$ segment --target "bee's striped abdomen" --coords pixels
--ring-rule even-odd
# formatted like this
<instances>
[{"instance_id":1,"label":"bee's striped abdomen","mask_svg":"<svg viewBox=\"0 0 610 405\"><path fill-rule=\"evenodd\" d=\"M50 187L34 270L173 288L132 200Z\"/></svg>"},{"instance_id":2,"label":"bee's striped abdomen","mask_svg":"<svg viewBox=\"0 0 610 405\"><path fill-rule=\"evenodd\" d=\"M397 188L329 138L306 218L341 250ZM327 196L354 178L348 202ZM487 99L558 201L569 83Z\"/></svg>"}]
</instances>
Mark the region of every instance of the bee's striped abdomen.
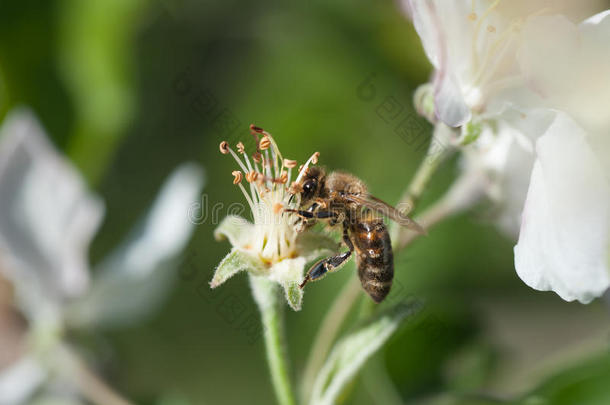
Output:
<instances>
[{"instance_id":1,"label":"bee's striped abdomen","mask_svg":"<svg viewBox=\"0 0 610 405\"><path fill-rule=\"evenodd\" d=\"M389 293L394 275L393 256L390 238L386 226L381 218L370 218L355 222L351 226L352 238L354 242L357 255L358 274L363 288L371 297L376 302L381 302Z\"/></svg>"}]
</instances>

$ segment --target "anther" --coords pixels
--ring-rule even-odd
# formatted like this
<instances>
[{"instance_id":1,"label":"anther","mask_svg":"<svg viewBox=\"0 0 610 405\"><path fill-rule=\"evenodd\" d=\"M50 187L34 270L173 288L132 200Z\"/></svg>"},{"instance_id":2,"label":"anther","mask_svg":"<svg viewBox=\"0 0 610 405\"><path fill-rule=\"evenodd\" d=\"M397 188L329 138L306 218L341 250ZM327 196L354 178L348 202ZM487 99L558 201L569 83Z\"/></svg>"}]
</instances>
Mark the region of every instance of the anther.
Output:
<instances>
[{"instance_id":1,"label":"anther","mask_svg":"<svg viewBox=\"0 0 610 405\"><path fill-rule=\"evenodd\" d=\"M259 127L254 125L255 124L251 124L250 127L251 130L255 132L260 133L264 132L264 130L263 129Z\"/></svg>"},{"instance_id":2,"label":"anther","mask_svg":"<svg viewBox=\"0 0 610 405\"><path fill-rule=\"evenodd\" d=\"M241 171L233 171L232 174L234 177L233 184L236 185L240 183L241 183L243 175L242 175Z\"/></svg>"},{"instance_id":3,"label":"anther","mask_svg":"<svg viewBox=\"0 0 610 405\"><path fill-rule=\"evenodd\" d=\"M271 146L271 142L268 136L266 135L264 136L263 136L259 144L259 148L262 150L266 150L267 149Z\"/></svg>"},{"instance_id":4,"label":"anther","mask_svg":"<svg viewBox=\"0 0 610 405\"><path fill-rule=\"evenodd\" d=\"M286 171L282 171L281 175L280 175L279 179L277 179L280 184L284 184L286 183L288 179L288 175Z\"/></svg>"},{"instance_id":5,"label":"anther","mask_svg":"<svg viewBox=\"0 0 610 405\"><path fill-rule=\"evenodd\" d=\"M284 159L284 166L288 168L292 168L296 167L297 163L297 161L296 160Z\"/></svg>"},{"instance_id":6,"label":"anther","mask_svg":"<svg viewBox=\"0 0 610 405\"><path fill-rule=\"evenodd\" d=\"M260 163L262 159L262 156L260 152L257 152L252 155L253 160L257 163Z\"/></svg>"},{"instance_id":7,"label":"anther","mask_svg":"<svg viewBox=\"0 0 610 405\"><path fill-rule=\"evenodd\" d=\"M255 172L256 171L252 171L246 174L246 180L250 183L254 182L258 179L259 173Z\"/></svg>"},{"instance_id":8,"label":"anther","mask_svg":"<svg viewBox=\"0 0 610 405\"><path fill-rule=\"evenodd\" d=\"M312 160L311 160L313 164L317 164L318 163L318 159L320 154L319 152L315 152L312 157Z\"/></svg>"},{"instance_id":9,"label":"anther","mask_svg":"<svg viewBox=\"0 0 610 405\"><path fill-rule=\"evenodd\" d=\"M244 154L245 150L244 144L241 142L239 142L236 146L238 151L240 154Z\"/></svg>"},{"instance_id":10,"label":"anther","mask_svg":"<svg viewBox=\"0 0 610 405\"><path fill-rule=\"evenodd\" d=\"M219 146L220 152L223 154L228 154L229 152L229 147L228 142L224 141L222 141Z\"/></svg>"}]
</instances>

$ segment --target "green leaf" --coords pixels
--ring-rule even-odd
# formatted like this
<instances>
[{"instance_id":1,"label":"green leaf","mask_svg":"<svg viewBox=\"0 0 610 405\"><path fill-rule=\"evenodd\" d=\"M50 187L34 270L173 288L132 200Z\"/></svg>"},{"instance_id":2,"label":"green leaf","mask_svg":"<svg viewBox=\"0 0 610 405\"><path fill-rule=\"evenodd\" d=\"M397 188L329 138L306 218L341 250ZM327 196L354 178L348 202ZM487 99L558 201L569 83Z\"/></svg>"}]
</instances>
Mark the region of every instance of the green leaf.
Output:
<instances>
[{"instance_id":1,"label":"green leaf","mask_svg":"<svg viewBox=\"0 0 610 405\"><path fill-rule=\"evenodd\" d=\"M223 219L219 226L215 229L214 234L215 239L220 241L221 240L228 239L232 246L237 247L244 247L248 238L251 237L253 229L253 225L245 219L241 217L233 215L229 215Z\"/></svg>"},{"instance_id":2,"label":"green leaf","mask_svg":"<svg viewBox=\"0 0 610 405\"><path fill-rule=\"evenodd\" d=\"M341 339L332 350L325 364L320 371L314 385L310 405L332 405L344 388L356 374L370 356L380 348L398 328L402 321L415 314L420 310L421 305L417 301L401 303L380 314L363 326Z\"/></svg>"},{"instance_id":3,"label":"green leaf","mask_svg":"<svg viewBox=\"0 0 610 405\"><path fill-rule=\"evenodd\" d=\"M233 248L229 254L220 262L210 283L211 288L215 288L224 283L228 279L241 271L247 270L255 274L261 274L266 272L266 269L260 260L259 260L254 256L238 248Z\"/></svg>"},{"instance_id":4,"label":"green leaf","mask_svg":"<svg viewBox=\"0 0 610 405\"><path fill-rule=\"evenodd\" d=\"M295 312L301 310L302 304L303 294L303 290L299 287L299 283L295 282L289 282L282 285L284 291L286 300L290 306Z\"/></svg>"}]
</instances>

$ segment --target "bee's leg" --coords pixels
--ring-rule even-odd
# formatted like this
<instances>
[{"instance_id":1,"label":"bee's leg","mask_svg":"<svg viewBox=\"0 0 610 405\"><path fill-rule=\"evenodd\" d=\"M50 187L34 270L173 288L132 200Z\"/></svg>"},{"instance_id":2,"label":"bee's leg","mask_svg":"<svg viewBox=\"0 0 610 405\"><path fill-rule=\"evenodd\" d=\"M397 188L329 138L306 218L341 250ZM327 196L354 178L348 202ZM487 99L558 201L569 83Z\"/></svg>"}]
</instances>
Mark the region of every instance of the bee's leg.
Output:
<instances>
[{"instance_id":1,"label":"bee's leg","mask_svg":"<svg viewBox=\"0 0 610 405\"><path fill-rule=\"evenodd\" d=\"M343 240L349 250L345 252L323 259L322 259L315 264L311 268L307 273L303 281L299 286L299 288L303 288L309 281L315 281L325 276L327 272L337 271L342 265L344 265L351 256L354 249L353 244L349 238L347 226L344 222L343 231Z\"/></svg>"},{"instance_id":2,"label":"bee's leg","mask_svg":"<svg viewBox=\"0 0 610 405\"><path fill-rule=\"evenodd\" d=\"M302 218L307 219L314 219L312 218L321 219L325 219L337 217L337 213L333 211L314 211L314 212L307 210L285 209L284 212L294 213Z\"/></svg>"}]
</instances>

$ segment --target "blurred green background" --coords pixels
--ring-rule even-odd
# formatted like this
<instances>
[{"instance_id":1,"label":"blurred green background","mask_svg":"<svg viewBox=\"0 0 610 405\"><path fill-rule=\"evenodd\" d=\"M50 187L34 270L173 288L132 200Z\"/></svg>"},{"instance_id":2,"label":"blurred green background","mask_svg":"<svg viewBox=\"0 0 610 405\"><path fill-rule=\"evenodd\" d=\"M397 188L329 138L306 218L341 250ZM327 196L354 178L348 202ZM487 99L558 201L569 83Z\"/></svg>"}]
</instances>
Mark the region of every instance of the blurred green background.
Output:
<instances>
[{"instance_id":1,"label":"blurred green background","mask_svg":"<svg viewBox=\"0 0 610 405\"><path fill-rule=\"evenodd\" d=\"M90 252L95 263L125 234L152 200L167 173L186 159L201 162L208 175L203 200L220 208L220 219L233 201L243 202L241 194L231 183L235 162L217 152L220 140L243 141L252 148L248 125L254 123L273 133L286 157L304 161L314 150L320 152L322 165L352 172L366 181L375 195L395 203L420 162L425 148L406 142L394 129L406 117L424 144L430 135L430 125L414 116L410 100L416 87L427 80L431 70L413 29L392 1L245 1L45 0L0 1L0 114L19 104L31 105L54 141L75 163L107 204L106 218ZM610 371L608 313L602 299L588 306L564 302L552 293L536 293L518 279L512 263L512 241L499 234L487 221L492 212L484 205L473 212L447 221L396 258L397 279L405 294L412 294L429 302L427 324L404 328L362 373L346 403L387 405L389 395L399 395L402 403L481 404L501 399L532 404L610 404ZM206 288L215 267L230 246L213 240L211 217L199 225L177 273L177 283L162 310L146 322L116 331L92 331L72 337L88 349L109 382L139 404L274 404L262 343L243 330L244 320L257 316L245 275L236 277L215 292ZM341 271L307 288L302 312L286 311L291 360L298 382L316 329L340 288L354 273L353 262ZM446 163L423 198L423 207L439 196L459 171L456 159ZM391 119L377 109L390 96L404 107L399 116ZM395 392L383 388L385 368Z\"/></svg>"}]
</instances>

